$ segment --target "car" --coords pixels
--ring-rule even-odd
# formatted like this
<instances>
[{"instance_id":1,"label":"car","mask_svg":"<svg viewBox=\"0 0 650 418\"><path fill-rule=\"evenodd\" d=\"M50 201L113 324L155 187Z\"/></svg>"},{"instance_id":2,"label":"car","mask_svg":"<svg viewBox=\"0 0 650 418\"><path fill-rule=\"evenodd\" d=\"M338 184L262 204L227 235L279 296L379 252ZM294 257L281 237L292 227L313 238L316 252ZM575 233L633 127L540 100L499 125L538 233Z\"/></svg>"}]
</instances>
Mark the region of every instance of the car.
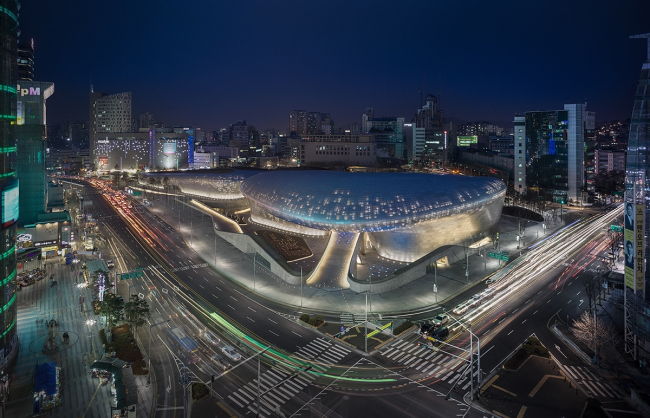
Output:
<instances>
[{"instance_id":1,"label":"car","mask_svg":"<svg viewBox=\"0 0 650 418\"><path fill-rule=\"evenodd\" d=\"M457 315L461 315L465 313L466 313L469 308L469 305L466 303L462 303L454 308L452 312Z\"/></svg>"},{"instance_id":2,"label":"car","mask_svg":"<svg viewBox=\"0 0 650 418\"><path fill-rule=\"evenodd\" d=\"M431 337L436 339L437 340L445 341L448 338L449 334L449 329L446 327L442 327L437 329L431 333Z\"/></svg>"},{"instance_id":3,"label":"car","mask_svg":"<svg viewBox=\"0 0 650 418\"><path fill-rule=\"evenodd\" d=\"M489 285L497 281L498 279L494 277L491 277L484 282L486 283L484 284Z\"/></svg>"},{"instance_id":4,"label":"car","mask_svg":"<svg viewBox=\"0 0 650 418\"><path fill-rule=\"evenodd\" d=\"M203 335L203 338L209 343L216 346L220 341L218 337L217 337L212 333L208 331L205 331Z\"/></svg>"},{"instance_id":5,"label":"car","mask_svg":"<svg viewBox=\"0 0 650 418\"><path fill-rule=\"evenodd\" d=\"M106 263L108 268L112 268L114 267L114 263L113 260L107 260L107 262Z\"/></svg>"},{"instance_id":6,"label":"car","mask_svg":"<svg viewBox=\"0 0 650 418\"><path fill-rule=\"evenodd\" d=\"M422 324L418 330L418 333L421 334L425 334L430 332L433 331L433 326L430 324L424 323L426 324Z\"/></svg>"},{"instance_id":7,"label":"car","mask_svg":"<svg viewBox=\"0 0 650 418\"><path fill-rule=\"evenodd\" d=\"M224 357L219 354L215 354L210 357L211 362L221 370L225 371L232 367L225 359Z\"/></svg>"},{"instance_id":8,"label":"car","mask_svg":"<svg viewBox=\"0 0 650 418\"><path fill-rule=\"evenodd\" d=\"M448 323L450 318L447 314L441 313L436 316L432 321L433 326L437 328L447 324Z\"/></svg>"},{"instance_id":9,"label":"car","mask_svg":"<svg viewBox=\"0 0 650 418\"><path fill-rule=\"evenodd\" d=\"M227 345L229 346L226 346L222 347L222 352L229 358L234 361L239 361L241 360L241 356L236 350L233 346Z\"/></svg>"}]
</instances>

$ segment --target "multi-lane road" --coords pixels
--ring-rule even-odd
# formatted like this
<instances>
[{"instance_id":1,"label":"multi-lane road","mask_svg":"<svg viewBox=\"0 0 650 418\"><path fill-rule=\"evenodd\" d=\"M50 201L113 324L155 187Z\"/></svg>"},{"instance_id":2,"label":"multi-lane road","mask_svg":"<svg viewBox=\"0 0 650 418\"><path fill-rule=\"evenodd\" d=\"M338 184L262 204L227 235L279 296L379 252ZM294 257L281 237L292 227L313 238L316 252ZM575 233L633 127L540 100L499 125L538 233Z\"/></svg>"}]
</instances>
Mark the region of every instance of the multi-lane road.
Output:
<instances>
[{"instance_id":1,"label":"multi-lane road","mask_svg":"<svg viewBox=\"0 0 650 418\"><path fill-rule=\"evenodd\" d=\"M379 416L484 416L462 401L462 395L472 387L466 364L469 334L457 321L468 324L481 341L481 370L486 376L533 331L558 359L565 362L579 374L580 361L563 346L554 346L557 340L546 326L551 319L576 318L586 307L580 274L592 274L601 265L597 255L605 249L598 243L603 231L619 213L613 212L580 221L531 248L501 273L501 279L493 284L490 296L463 315L452 315L452 339L434 351L418 345L422 340L416 333L397 340L370 356L332 341L316 331L300 326L293 316L282 313L283 307L269 304L220 274L196 255L175 229L135 202L129 207L119 207L121 214L97 188L84 186L86 206L106 234L118 270L125 271L145 267L145 279L135 279L130 293L142 293L150 303L153 324L171 319L170 323L154 326L151 335L152 354L157 392L157 416L174 417L181 413L182 393L176 383L178 374L174 360L165 343L165 327L179 325L197 338L201 348L201 360L190 368L200 380L207 381L217 373L209 358L225 344L241 344L244 358L265 347L274 345L261 370L262 414L266 416L288 416L373 414ZM214 387L224 406L239 414L255 413L257 404L257 361L253 360L219 378ZM481 283L433 312L447 311L477 293L482 293L487 287ZM213 346L200 337L205 328L216 330L222 340L219 346ZM430 313L396 315L423 321L431 317ZM450 401L444 399L454 384L460 391L452 393ZM140 334L146 348L149 339L146 332ZM478 340L473 339L474 352Z\"/></svg>"}]
</instances>

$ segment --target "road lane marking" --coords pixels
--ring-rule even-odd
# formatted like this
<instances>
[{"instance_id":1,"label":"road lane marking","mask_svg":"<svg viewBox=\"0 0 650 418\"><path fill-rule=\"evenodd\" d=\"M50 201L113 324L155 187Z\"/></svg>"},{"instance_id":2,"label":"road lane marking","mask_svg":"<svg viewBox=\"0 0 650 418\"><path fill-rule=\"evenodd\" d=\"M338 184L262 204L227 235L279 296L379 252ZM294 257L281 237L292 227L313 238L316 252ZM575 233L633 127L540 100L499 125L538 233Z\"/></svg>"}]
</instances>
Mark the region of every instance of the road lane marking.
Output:
<instances>
[{"instance_id":1,"label":"road lane marking","mask_svg":"<svg viewBox=\"0 0 650 418\"><path fill-rule=\"evenodd\" d=\"M270 330L268 331L270 332L278 337L279 337L279 334L276 333Z\"/></svg>"},{"instance_id":2,"label":"road lane marking","mask_svg":"<svg viewBox=\"0 0 650 418\"><path fill-rule=\"evenodd\" d=\"M551 303L551 299L550 298L547 302L547 305L550 301Z\"/></svg>"},{"instance_id":3,"label":"road lane marking","mask_svg":"<svg viewBox=\"0 0 650 418\"><path fill-rule=\"evenodd\" d=\"M269 318L268 317L269 321L270 321L274 323L275 324L277 324L277 322Z\"/></svg>"},{"instance_id":4,"label":"road lane marking","mask_svg":"<svg viewBox=\"0 0 650 418\"><path fill-rule=\"evenodd\" d=\"M298 336L302 338L302 336L294 331L290 331L293 333Z\"/></svg>"},{"instance_id":5,"label":"road lane marking","mask_svg":"<svg viewBox=\"0 0 650 418\"><path fill-rule=\"evenodd\" d=\"M216 289L220 291L223 291L217 286L215 286Z\"/></svg>"},{"instance_id":6,"label":"road lane marking","mask_svg":"<svg viewBox=\"0 0 650 418\"><path fill-rule=\"evenodd\" d=\"M199 286L203 289L205 289L203 285L199 284Z\"/></svg>"},{"instance_id":7,"label":"road lane marking","mask_svg":"<svg viewBox=\"0 0 650 418\"><path fill-rule=\"evenodd\" d=\"M572 301L573 300L569 300L568 304L570 304Z\"/></svg>"},{"instance_id":8,"label":"road lane marking","mask_svg":"<svg viewBox=\"0 0 650 418\"><path fill-rule=\"evenodd\" d=\"M514 330L512 330L506 335L510 335Z\"/></svg>"},{"instance_id":9,"label":"road lane marking","mask_svg":"<svg viewBox=\"0 0 650 418\"><path fill-rule=\"evenodd\" d=\"M580 296L578 295L582 292L579 292L575 295L578 296Z\"/></svg>"},{"instance_id":10,"label":"road lane marking","mask_svg":"<svg viewBox=\"0 0 650 418\"><path fill-rule=\"evenodd\" d=\"M251 311L256 312L254 309L249 306L248 305L248 309L253 310Z\"/></svg>"},{"instance_id":11,"label":"road lane marking","mask_svg":"<svg viewBox=\"0 0 650 418\"><path fill-rule=\"evenodd\" d=\"M537 309L533 314L533 315L537 313L538 311Z\"/></svg>"},{"instance_id":12,"label":"road lane marking","mask_svg":"<svg viewBox=\"0 0 650 418\"><path fill-rule=\"evenodd\" d=\"M230 297L231 298L236 301L237 301L236 297L235 299L231 294Z\"/></svg>"},{"instance_id":13,"label":"road lane marking","mask_svg":"<svg viewBox=\"0 0 650 418\"><path fill-rule=\"evenodd\" d=\"M531 300L532 299L530 299L526 301L525 304L529 303Z\"/></svg>"},{"instance_id":14,"label":"road lane marking","mask_svg":"<svg viewBox=\"0 0 650 418\"><path fill-rule=\"evenodd\" d=\"M235 310L235 308L228 304L227 306L228 306L234 310Z\"/></svg>"},{"instance_id":15,"label":"road lane marking","mask_svg":"<svg viewBox=\"0 0 650 418\"><path fill-rule=\"evenodd\" d=\"M518 310L518 308L516 309L512 312L513 314L517 312Z\"/></svg>"},{"instance_id":16,"label":"road lane marking","mask_svg":"<svg viewBox=\"0 0 650 418\"><path fill-rule=\"evenodd\" d=\"M522 320L522 324L524 324L527 320L526 318L523 322Z\"/></svg>"},{"instance_id":17,"label":"road lane marking","mask_svg":"<svg viewBox=\"0 0 650 418\"><path fill-rule=\"evenodd\" d=\"M249 317L246 318L250 320L253 322L256 322L254 320Z\"/></svg>"}]
</instances>

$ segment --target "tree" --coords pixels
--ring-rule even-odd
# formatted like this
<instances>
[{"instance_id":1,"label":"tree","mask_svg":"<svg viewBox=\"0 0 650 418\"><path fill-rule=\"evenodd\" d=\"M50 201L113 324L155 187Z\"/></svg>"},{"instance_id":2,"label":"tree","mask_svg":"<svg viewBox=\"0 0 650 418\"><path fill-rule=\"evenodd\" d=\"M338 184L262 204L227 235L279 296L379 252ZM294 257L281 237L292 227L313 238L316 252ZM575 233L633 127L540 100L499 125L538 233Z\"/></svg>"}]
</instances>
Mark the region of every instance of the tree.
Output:
<instances>
[{"instance_id":1,"label":"tree","mask_svg":"<svg viewBox=\"0 0 650 418\"><path fill-rule=\"evenodd\" d=\"M607 343L617 344L619 339L616 328L610 324L598 319L588 311L584 311L579 319L573 321L571 330L578 340L584 343L592 350L597 354L601 347Z\"/></svg>"},{"instance_id":2,"label":"tree","mask_svg":"<svg viewBox=\"0 0 650 418\"><path fill-rule=\"evenodd\" d=\"M602 285L599 276L594 276L592 277L586 277L583 282L584 284L586 294L588 298L589 304L589 309L593 308L592 307L592 299L595 305L595 298L599 293Z\"/></svg>"},{"instance_id":3,"label":"tree","mask_svg":"<svg viewBox=\"0 0 650 418\"><path fill-rule=\"evenodd\" d=\"M125 304L124 308L125 318L129 323L131 327L132 332L135 333L136 328L145 324L145 319L149 318L150 312L148 302L143 298L139 297L139 295L130 295L130 301Z\"/></svg>"},{"instance_id":4,"label":"tree","mask_svg":"<svg viewBox=\"0 0 650 418\"><path fill-rule=\"evenodd\" d=\"M100 306L99 313L105 316L109 329L113 327L117 322L123 320L124 316L124 304L122 298L117 296L112 293L106 293L104 296L103 301L100 302Z\"/></svg>"}]
</instances>

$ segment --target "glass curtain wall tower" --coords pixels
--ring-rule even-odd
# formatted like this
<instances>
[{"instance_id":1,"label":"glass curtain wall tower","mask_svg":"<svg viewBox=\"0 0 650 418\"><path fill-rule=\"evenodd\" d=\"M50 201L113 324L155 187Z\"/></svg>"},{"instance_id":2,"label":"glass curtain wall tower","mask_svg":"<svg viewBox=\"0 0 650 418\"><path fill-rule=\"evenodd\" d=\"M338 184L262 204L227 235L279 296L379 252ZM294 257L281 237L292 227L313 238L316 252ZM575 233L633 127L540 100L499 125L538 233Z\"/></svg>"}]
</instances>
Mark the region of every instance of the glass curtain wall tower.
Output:
<instances>
[{"instance_id":1,"label":"glass curtain wall tower","mask_svg":"<svg viewBox=\"0 0 650 418\"><path fill-rule=\"evenodd\" d=\"M19 6L16 0L0 0L0 35L2 39L2 48L0 48L0 164L0 189L2 196L2 203L0 233L2 237L0 247L0 370L4 370L17 355L16 308L16 230L17 226L19 193L16 164L17 149L16 144L16 118L17 94L16 90L18 69L17 64L17 43L18 13Z\"/></svg>"},{"instance_id":2,"label":"glass curtain wall tower","mask_svg":"<svg viewBox=\"0 0 650 418\"><path fill-rule=\"evenodd\" d=\"M646 39L648 51L647 60L643 65L635 94L630 126L626 164L626 187L625 244L633 248L633 261L625 269L624 303L625 333L625 351L636 360L639 346L648 350L650 343L650 326L646 314L650 306L647 295L649 289L646 285L648 273L646 258L648 251L648 225L650 209L650 192L648 178L650 171L649 157L650 143L650 33L630 37Z\"/></svg>"}]
</instances>

